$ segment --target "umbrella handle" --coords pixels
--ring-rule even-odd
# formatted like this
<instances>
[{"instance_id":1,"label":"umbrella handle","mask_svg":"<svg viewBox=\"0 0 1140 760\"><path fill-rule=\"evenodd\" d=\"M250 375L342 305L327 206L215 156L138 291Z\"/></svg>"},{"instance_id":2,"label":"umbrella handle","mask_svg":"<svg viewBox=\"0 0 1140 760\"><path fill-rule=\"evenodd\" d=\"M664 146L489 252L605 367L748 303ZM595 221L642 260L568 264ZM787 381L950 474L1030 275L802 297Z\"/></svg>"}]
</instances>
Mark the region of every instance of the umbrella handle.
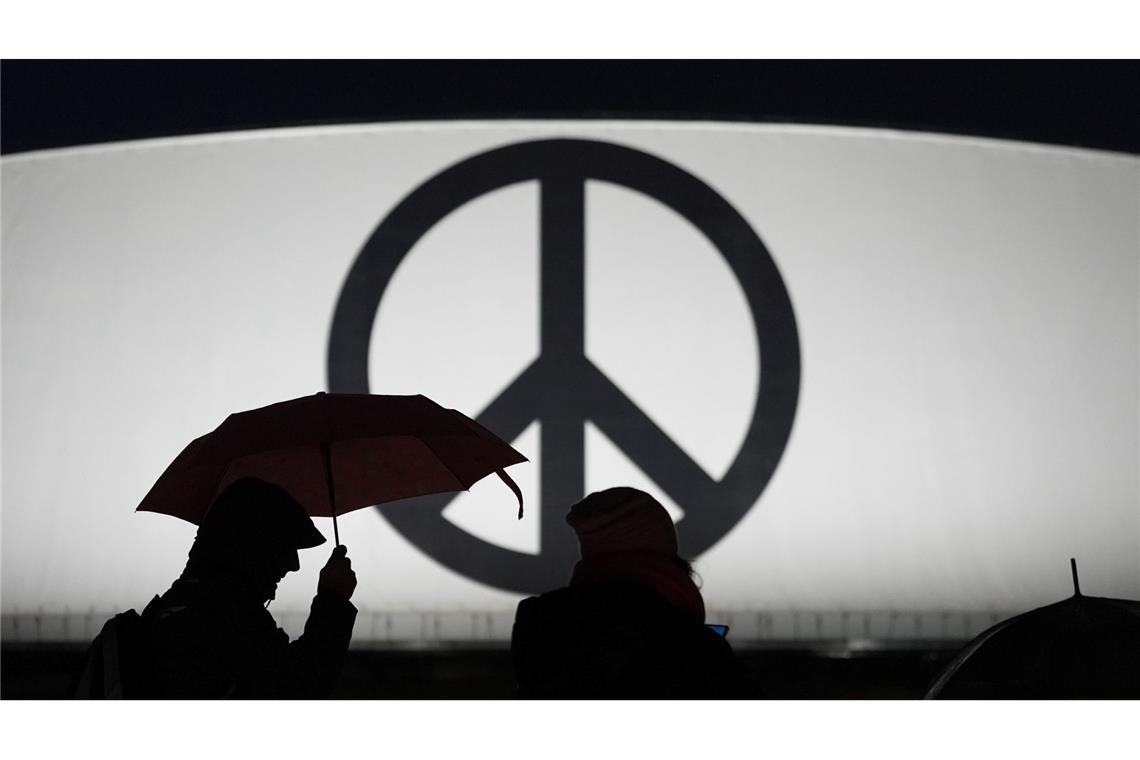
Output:
<instances>
[{"instance_id":1,"label":"umbrella handle","mask_svg":"<svg viewBox=\"0 0 1140 760\"><path fill-rule=\"evenodd\" d=\"M335 505L335 493L331 463L331 445L327 442L322 442L320 447L324 465L330 508L333 521L335 547L340 546L337 522L337 513Z\"/></svg>"}]
</instances>

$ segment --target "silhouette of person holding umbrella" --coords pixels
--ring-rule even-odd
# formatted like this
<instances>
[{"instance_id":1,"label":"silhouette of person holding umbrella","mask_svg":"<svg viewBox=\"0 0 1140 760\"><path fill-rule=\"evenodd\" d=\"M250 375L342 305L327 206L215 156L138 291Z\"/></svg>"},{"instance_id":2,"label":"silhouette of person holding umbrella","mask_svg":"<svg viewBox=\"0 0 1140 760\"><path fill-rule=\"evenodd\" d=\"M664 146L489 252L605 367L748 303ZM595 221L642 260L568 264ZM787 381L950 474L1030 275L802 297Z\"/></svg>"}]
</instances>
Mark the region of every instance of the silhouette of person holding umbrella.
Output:
<instances>
[{"instance_id":1,"label":"silhouette of person holding umbrella","mask_svg":"<svg viewBox=\"0 0 1140 760\"><path fill-rule=\"evenodd\" d=\"M522 518L522 492L502 469L527 459L480 424L423 396L317 393L230 415L213 431L191 441L165 470L135 510L168 514L200 526L185 572L164 595L147 606L141 617L146 636L135 636L137 613L122 613L109 620L98 652L93 652L76 687L76 694L152 694L171 697L317 698L328 696L336 684L357 612L349 600L357 582L337 533L337 516L373 505L420 495L463 489L493 472L515 493ZM322 571L304 634L291 644L265 608L282 577L299 566L298 550L325 542L309 516L332 517L337 546ZM132 673L143 670L148 682L131 689ZM105 656L122 639L124 656ZM138 640L150 651L137 658ZM140 659L152 666L139 669L130 664ZM216 488L233 480L215 500Z\"/></svg>"},{"instance_id":2,"label":"silhouette of person holding umbrella","mask_svg":"<svg viewBox=\"0 0 1140 760\"><path fill-rule=\"evenodd\" d=\"M350 599L357 583L345 546L336 546L321 572L304 633L292 643L267 610L281 578L300 567L298 551L326 542L302 506L280 487L249 476L235 481L221 493L200 525L184 571L169 590L149 604L142 615L149 628L147 661L150 690L155 697L192 699L215 698L327 698L339 678L357 612Z\"/></svg>"}]
</instances>

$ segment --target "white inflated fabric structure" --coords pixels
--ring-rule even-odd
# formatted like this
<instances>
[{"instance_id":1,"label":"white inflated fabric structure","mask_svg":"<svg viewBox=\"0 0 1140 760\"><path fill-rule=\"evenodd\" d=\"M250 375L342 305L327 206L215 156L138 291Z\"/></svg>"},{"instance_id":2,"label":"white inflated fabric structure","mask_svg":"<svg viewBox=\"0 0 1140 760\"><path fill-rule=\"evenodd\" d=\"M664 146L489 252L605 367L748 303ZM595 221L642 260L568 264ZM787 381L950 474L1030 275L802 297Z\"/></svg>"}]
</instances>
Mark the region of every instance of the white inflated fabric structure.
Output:
<instances>
[{"instance_id":1,"label":"white inflated fabric structure","mask_svg":"<svg viewBox=\"0 0 1140 760\"><path fill-rule=\"evenodd\" d=\"M237 132L16 154L2 160L2 336L3 367L2 640L89 640L107 616L163 592L183 567L195 526L167 516L132 511L172 458L230 413L326 389L344 364L333 323L363 250L383 254L372 233L404 203L397 219L419 219L390 275L357 356L373 393L420 393L475 417L552 345L541 336L544 297L581 314L585 357L649 419L691 470L715 484L731 472L752 425L775 424L754 410L773 382L784 382L783 411L793 422L772 450L737 467L751 488L735 519L715 527L695 561L712 621L730 622L736 641L963 639L1000 618L1071 594L1069 557L1077 557L1084 594L1140 599L1140 159L1128 155L991 140L884 130L714 123L501 121L415 123ZM356 644L505 641L521 591L473 577L426 550L371 508L343 516L338 526L358 577ZM542 498L542 425L536 417L513 441L532 461L510 469L527 496L527 515L516 521L513 495L492 477L448 504L441 524L477 538L489 553L542 556ZM657 495L686 529L716 505L680 498L633 428L588 422L581 436L586 490L632 484ZM327 546L302 553L302 570L284 580L270 610L293 636L301 630ZM539 255L576 239L585 264L582 287L558 294L544 286ZM784 343L765 344L774 295L740 274L766 255L767 285L782 284L792 307L777 314ZM570 393L554 374L543 375L549 394ZM412 209L433 177L431 208ZM728 233L712 207L744 224ZM476 175L438 175L461 163ZM580 203L562 216L553 203Z\"/></svg>"}]
</instances>

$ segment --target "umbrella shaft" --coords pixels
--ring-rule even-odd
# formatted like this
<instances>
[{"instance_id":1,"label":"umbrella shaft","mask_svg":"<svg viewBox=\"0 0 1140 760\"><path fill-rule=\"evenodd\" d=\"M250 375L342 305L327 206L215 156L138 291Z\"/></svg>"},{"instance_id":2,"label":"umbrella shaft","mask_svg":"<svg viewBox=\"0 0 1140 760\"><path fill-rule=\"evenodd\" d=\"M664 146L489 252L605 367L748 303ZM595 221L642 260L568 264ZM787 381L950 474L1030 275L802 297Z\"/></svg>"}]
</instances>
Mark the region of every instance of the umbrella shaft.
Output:
<instances>
[{"instance_id":1,"label":"umbrella shaft","mask_svg":"<svg viewBox=\"0 0 1140 760\"><path fill-rule=\"evenodd\" d=\"M337 522L337 512L335 504L335 493L331 461L331 446L329 442L323 442L320 447L325 469L327 487L331 514L332 514L334 530L334 542L335 546L340 546Z\"/></svg>"}]
</instances>

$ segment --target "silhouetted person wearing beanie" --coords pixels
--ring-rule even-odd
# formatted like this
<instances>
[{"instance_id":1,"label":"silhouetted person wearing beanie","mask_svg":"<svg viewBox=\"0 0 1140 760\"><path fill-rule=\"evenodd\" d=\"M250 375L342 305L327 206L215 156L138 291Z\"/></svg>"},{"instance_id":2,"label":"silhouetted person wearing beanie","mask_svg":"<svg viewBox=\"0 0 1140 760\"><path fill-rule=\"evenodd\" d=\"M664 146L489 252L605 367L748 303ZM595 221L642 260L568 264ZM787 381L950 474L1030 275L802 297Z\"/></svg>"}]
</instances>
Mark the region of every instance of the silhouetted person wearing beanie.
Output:
<instances>
[{"instance_id":1,"label":"silhouetted person wearing beanie","mask_svg":"<svg viewBox=\"0 0 1140 760\"><path fill-rule=\"evenodd\" d=\"M299 569L298 549L314 547L326 542L302 507L280 487L252 478L243 478L230 485L217 499L200 526L185 569L169 590L149 605L142 616L149 624L149 674L153 696L169 698L327 698L339 677L357 611L349 600L357 582L344 546L336 547L322 570L303 636L291 643L266 608L275 595L277 584L287 573Z\"/></svg>"},{"instance_id":2,"label":"silhouetted person wearing beanie","mask_svg":"<svg viewBox=\"0 0 1140 760\"><path fill-rule=\"evenodd\" d=\"M677 534L668 513L650 494L621 486L592 494L572 507L566 519L578 536L581 555L567 587L524 600L518 605L511 646L520 698L652 698L699 699L753 698L761 696L726 640L704 625L705 607L688 562L678 556Z\"/></svg>"}]
</instances>

